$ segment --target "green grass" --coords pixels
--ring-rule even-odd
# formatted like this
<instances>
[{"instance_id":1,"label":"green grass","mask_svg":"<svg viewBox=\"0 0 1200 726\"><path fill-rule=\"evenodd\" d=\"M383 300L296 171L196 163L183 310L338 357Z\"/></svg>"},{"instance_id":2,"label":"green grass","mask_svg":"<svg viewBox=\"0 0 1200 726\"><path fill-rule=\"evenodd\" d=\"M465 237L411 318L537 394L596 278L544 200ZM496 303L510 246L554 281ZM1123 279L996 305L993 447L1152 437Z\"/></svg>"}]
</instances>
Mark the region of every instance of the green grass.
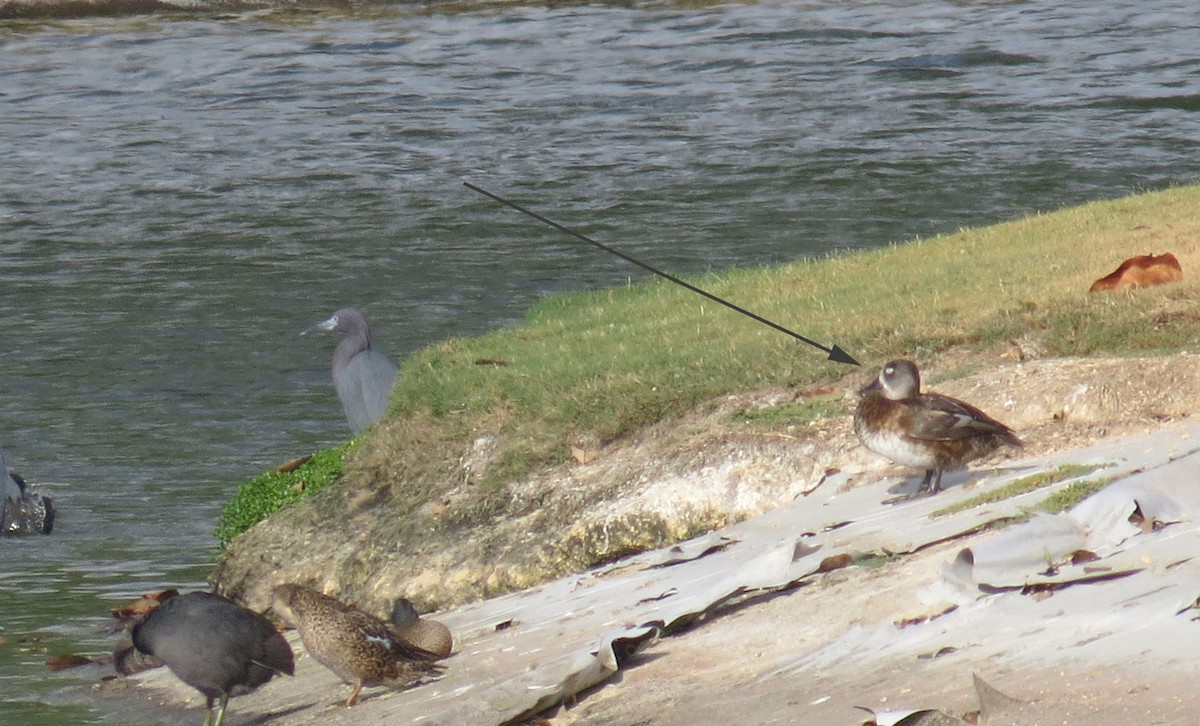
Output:
<instances>
[{"instance_id":1,"label":"green grass","mask_svg":"<svg viewBox=\"0 0 1200 726\"><path fill-rule=\"evenodd\" d=\"M286 472L270 471L242 484L222 511L214 532L221 548L227 546L235 537L263 519L289 504L312 495L331 484L341 476L344 456L355 442L348 443L317 452L310 459L293 470Z\"/></svg>"},{"instance_id":2,"label":"green grass","mask_svg":"<svg viewBox=\"0 0 1200 726\"><path fill-rule=\"evenodd\" d=\"M866 569L879 569L897 559L896 555L879 552L865 552L855 556L853 564Z\"/></svg>"},{"instance_id":3,"label":"green grass","mask_svg":"<svg viewBox=\"0 0 1200 726\"><path fill-rule=\"evenodd\" d=\"M1032 512L1041 512L1056 514L1068 510L1102 489L1114 480L1110 477L1101 477L1094 479L1089 479L1072 482L1062 489L1052 494L1031 508Z\"/></svg>"},{"instance_id":4,"label":"green grass","mask_svg":"<svg viewBox=\"0 0 1200 726\"><path fill-rule=\"evenodd\" d=\"M1114 477L1102 477L1072 482L1062 489L1050 495L1032 506L1022 507L1019 514L985 523L978 531L994 531L1025 522L1038 513L1057 514L1068 510L1102 489L1113 481Z\"/></svg>"},{"instance_id":5,"label":"green grass","mask_svg":"<svg viewBox=\"0 0 1200 726\"><path fill-rule=\"evenodd\" d=\"M345 462L346 486L383 489L414 507L461 484L460 460L479 436L495 437L495 456L476 475L478 501L455 509L481 524L517 505L505 494L508 484L549 466L568 463L572 444L583 439L602 449L725 394L769 387L805 388L831 384L862 385L882 362L901 355L923 363L950 349L976 353L987 365L1019 339L1048 355L1151 355L1195 347L1198 330L1192 279L1162 288L1090 295L1087 287L1133 253L1171 250L1188 270L1198 258L1200 187L1184 187L1092 204L878 250L851 253L768 268L738 269L692 278L688 281L827 346L839 345L863 364L861 369L829 362L824 353L664 281L550 297L535 306L520 324L478 337L452 339L417 352L404 362L394 390L390 413L365 439L363 450ZM749 421L771 426L824 413L817 402L772 413L747 413ZM479 359L503 360L507 365L476 365Z\"/></svg>"},{"instance_id":6,"label":"green grass","mask_svg":"<svg viewBox=\"0 0 1200 726\"><path fill-rule=\"evenodd\" d=\"M976 531L995 531L1028 521L1037 513L1058 514L1068 510L1104 488L1113 481L1115 477L1100 477L1074 481L1033 505L1021 507L1019 514L987 522ZM1025 477L986 495L936 511L930 516L938 516L967 509L976 505L1005 499L1108 466L1104 464L1095 467L1068 465L1061 466L1055 470Z\"/></svg>"},{"instance_id":7,"label":"green grass","mask_svg":"<svg viewBox=\"0 0 1200 726\"><path fill-rule=\"evenodd\" d=\"M772 428L807 424L817 420L844 412L844 405L837 400L817 398L800 402L794 402L783 405L744 410L733 415L735 421L742 423Z\"/></svg>"},{"instance_id":8,"label":"green grass","mask_svg":"<svg viewBox=\"0 0 1200 726\"><path fill-rule=\"evenodd\" d=\"M1078 465L1074 464L1064 464L1054 469L1040 472L1017 479L1005 485L941 508L931 513L930 517L937 517L955 513L986 504L1002 501L1060 482L1089 474L1111 464Z\"/></svg>"}]
</instances>

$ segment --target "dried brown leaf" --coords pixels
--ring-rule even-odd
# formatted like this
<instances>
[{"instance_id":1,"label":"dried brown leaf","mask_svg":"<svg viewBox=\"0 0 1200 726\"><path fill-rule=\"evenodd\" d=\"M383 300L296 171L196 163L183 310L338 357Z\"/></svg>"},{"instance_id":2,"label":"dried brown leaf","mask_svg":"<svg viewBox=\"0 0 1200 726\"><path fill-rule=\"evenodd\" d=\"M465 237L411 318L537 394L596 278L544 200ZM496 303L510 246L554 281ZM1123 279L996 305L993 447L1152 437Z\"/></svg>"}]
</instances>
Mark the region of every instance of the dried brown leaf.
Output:
<instances>
[{"instance_id":1,"label":"dried brown leaf","mask_svg":"<svg viewBox=\"0 0 1200 726\"><path fill-rule=\"evenodd\" d=\"M848 566L853 563L853 557L848 553L838 553L840 554L831 555L823 559L818 567L817 572L823 573L837 570Z\"/></svg>"},{"instance_id":2,"label":"dried brown leaf","mask_svg":"<svg viewBox=\"0 0 1200 726\"><path fill-rule=\"evenodd\" d=\"M1100 558L1097 554L1091 551L1081 549L1071 553L1069 560L1071 565L1078 565L1099 560Z\"/></svg>"},{"instance_id":3,"label":"dried brown leaf","mask_svg":"<svg viewBox=\"0 0 1200 726\"><path fill-rule=\"evenodd\" d=\"M124 606L112 610L113 617L123 620L144 616L163 602L179 595L179 590L172 588L156 593L148 593Z\"/></svg>"},{"instance_id":4,"label":"dried brown leaf","mask_svg":"<svg viewBox=\"0 0 1200 726\"><path fill-rule=\"evenodd\" d=\"M274 472L279 473L288 473L297 469L311 459L311 455L306 455L291 460L275 467Z\"/></svg>"}]
</instances>

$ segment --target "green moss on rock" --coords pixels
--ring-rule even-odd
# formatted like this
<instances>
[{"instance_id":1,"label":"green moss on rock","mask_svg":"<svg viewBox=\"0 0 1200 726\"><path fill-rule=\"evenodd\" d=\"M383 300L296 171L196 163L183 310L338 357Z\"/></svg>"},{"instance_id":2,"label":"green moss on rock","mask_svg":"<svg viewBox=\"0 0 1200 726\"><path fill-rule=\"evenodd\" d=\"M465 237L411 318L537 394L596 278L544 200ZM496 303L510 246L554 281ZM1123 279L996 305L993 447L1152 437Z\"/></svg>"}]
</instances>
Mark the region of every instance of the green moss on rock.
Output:
<instances>
[{"instance_id":1,"label":"green moss on rock","mask_svg":"<svg viewBox=\"0 0 1200 726\"><path fill-rule=\"evenodd\" d=\"M220 514L214 533L222 550L239 535L287 505L306 498L326 487L341 476L344 457L354 442L344 444L316 452L309 459L293 469L268 471L242 484Z\"/></svg>"}]
</instances>

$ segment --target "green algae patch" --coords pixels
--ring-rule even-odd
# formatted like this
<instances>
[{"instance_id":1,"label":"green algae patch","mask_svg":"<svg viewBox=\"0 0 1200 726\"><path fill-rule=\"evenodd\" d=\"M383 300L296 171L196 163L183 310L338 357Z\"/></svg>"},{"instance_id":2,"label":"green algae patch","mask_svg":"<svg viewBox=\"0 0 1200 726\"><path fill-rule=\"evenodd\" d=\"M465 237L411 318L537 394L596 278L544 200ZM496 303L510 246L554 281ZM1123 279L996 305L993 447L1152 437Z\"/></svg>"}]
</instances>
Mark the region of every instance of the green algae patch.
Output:
<instances>
[{"instance_id":1,"label":"green algae patch","mask_svg":"<svg viewBox=\"0 0 1200 726\"><path fill-rule=\"evenodd\" d=\"M1113 481L1113 477L1102 477L1072 482L1032 507L1032 511L1056 514L1068 510L1102 489Z\"/></svg>"},{"instance_id":2,"label":"green algae patch","mask_svg":"<svg viewBox=\"0 0 1200 726\"><path fill-rule=\"evenodd\" d=\"M234 538L289 504L305 499L331 484L341 476L344 458L354 441L317 452L298 466L284 471L274 469L242 484L220 514L214 533L222 550L227 547Z\"/></svg>"},{"instance_id":3,"label":"green algae patch","mask_svg":"<svg viewBox=\"0 0 1200 726\"><path fill-rule=\"evenodd\" d=\"M864 552L854 555L853 564L860 567L871 570L880 569L891 562L897 559L898 555L879 552Z\"/></svg>"},{"instance_id":4,"label":"green algae patch","mask_svg":"<svg viewBox=\"0 0 1200 726\"><path fill-rule=\"evenodd\" d=\"M1087 475L1111 465L1105 463L1088 465L1067 464L1045 471L1019 478L1005 485L934 511L930 516L935 517L944 516L987 504L1003 501L1053 484Z\"/></svg>"}]
</instances>

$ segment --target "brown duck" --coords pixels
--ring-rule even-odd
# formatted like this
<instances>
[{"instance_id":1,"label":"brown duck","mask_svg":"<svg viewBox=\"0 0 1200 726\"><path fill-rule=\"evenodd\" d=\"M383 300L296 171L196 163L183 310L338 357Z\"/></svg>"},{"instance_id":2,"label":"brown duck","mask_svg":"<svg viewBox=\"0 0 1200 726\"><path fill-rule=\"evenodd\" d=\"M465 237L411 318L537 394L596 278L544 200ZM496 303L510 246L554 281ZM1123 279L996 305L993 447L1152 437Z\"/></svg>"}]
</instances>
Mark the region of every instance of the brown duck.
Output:
<instances>
[{"instance_id":1,"label":"brown duck","mask_svg":"<svg viewBox=\"0 0 1200 726\"><path fill-rule=\"evenodd\" d=\"M1011 429L970 404L941 394L920 392L920 376L916 365L910 360L894 360L884 366L875 381L860 391L860 399L855 415L855 431L864 446L898 464L926 471L919 492L935 493L940 491L943 470L959 468L1004 446L1022 448L1023 444Z\"/></svg>"},{"instance_id":2,"label":"brown duck","mask_svg":"<svg viewBox=\"0 0 1200 726\"><path fill-rule=\"evenodd\" d=\"M390 628L394 634L407 642L440 658L449 657L453 647L453 640L449 629L441 622L420 617L411 601L406 598L400 598L394 602L391 618Z\"/></svg>"},{"instance_id":3,"label":"brown duck","mask_svg":"<svg viewBox=\"0 0 1200 726\"><path fill-rule=\"evenodd\" d=\"M385 685L394 688L403 688L441 669L433 662L439 657L395 636L385 622L310 588L294 584L283 584L273 590L272 608L280 617L296 628L308 653L353 687L345 706L355 705L363 687Z\"/></svg>"}]
</instances>

